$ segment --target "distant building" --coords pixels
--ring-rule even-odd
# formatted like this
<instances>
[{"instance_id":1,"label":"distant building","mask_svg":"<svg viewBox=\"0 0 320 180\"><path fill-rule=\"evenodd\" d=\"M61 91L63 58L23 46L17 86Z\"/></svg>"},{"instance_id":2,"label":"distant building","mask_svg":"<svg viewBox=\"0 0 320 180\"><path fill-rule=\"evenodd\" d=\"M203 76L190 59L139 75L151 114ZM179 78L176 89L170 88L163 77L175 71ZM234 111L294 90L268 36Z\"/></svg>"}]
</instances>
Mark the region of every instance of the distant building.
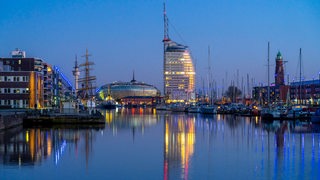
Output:
<instances>
[{"instance_id":1,"label":"distant building","mask_svg":"<svg viewBox=\"0 0 320 180\"><path fill-rule=\"evenodd\" d=\"M108 91L110 91L110 93L111 97L121 104L124 105L152 105L156 104L159 100L160 96L160 91L154 86L147 84L143 82L139 82L135 80L134 75L133 78L130 82L116 82L108 84L101 86L97 93L97 98L100 100L104 100L108 95Z\"/></svg>"},{"instance_id":2,"label":"distant building","mask_svg":"<svg viewBox=\"0 0 320 180\"><path fill-rule=\"evenodd\" d=\"M316 105L320 105L320 79L316 80L311 80L299 82L294 82L290 83L290 101L291 101L295 104L301 104Z\"/></svg>"},{"instance_id":3,"label":"distant building","mask_svg":"<svg viewBox=\"0 0 320 180\"><path fill-rule=\"evenodd\" d=\"M18 49L19 48L16 49L13 51L11 53L12 58L26 58L26 52Z\"/></svg>"},{"instance_id":4,"label":"distant building","mask_svg":"<svg viewBox=\"0 0 320 180\"><path fill-rule=\"evenodd\" d=\"M277 102L275 103L283 102L281 103L286 103L288 99L288 90L290 86L286 86L286 85L279 86L271 85L270 88L270 102L272 103ZM266 106L268 102L268 86L256 86L258 87L253 87L253 93L252 91L253 99L258 103Z\"/></svg>"}]
</instances>

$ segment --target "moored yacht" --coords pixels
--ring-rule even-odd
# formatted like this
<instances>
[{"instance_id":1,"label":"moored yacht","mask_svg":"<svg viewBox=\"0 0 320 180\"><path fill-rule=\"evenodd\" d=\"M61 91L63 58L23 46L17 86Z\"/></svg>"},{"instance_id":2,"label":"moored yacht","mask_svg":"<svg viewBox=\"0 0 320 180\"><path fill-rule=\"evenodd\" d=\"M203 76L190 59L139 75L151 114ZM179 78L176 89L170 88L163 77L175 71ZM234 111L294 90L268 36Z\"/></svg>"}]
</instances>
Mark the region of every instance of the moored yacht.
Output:
<instances>
[{"instance_id":1,"label":"moored yacht","mask_svg":"<svg viewBox=\"0 0 320 180\"><path fill-rule=\"evenodd\" d=\"M200 112L203 114L216 114L217 111L216 110L215 106L211 105L203 105L202 107L201 105Z\"/></svg>"}]
</instances>

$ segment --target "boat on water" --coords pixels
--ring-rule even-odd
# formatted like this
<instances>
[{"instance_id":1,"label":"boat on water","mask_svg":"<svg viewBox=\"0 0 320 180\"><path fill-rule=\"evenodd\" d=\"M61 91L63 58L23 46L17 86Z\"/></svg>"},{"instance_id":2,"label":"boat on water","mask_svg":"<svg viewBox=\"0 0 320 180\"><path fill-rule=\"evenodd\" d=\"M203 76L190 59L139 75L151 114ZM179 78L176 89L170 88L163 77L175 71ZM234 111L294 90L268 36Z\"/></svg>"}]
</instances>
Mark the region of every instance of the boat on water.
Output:
<instances>
[{"instance_id":1,"label":"boat on water","mask_svg":"<svg viewBox=\"0 0 320 180\"><path fill-rule=\"evenodd\" d=\"M115 100L111 97L110 88L109 86L108 90L108 94L104 101L101 103L101 108L108 109L115 109L117 106L117 104Z\"/></svg>"},{"instance_id":2,"label":"boat on water","mask_svg":"<svg viewBox=\"0 0 320 180\"><path fill-rule=\"evenodd\" d=\"M203 105L202 107L201 105L200 112L203 114L216 114L217 112L217 111L215 107L216 106L210 105Z\"/></svg>"},{"instance_id":3,"label":"boat on water","mask_svg":"<svg viewBox=\"0 0 320 180\"><path fill-rule=\"evenodd\" d=\"M171 104L168 108L170 111L175 112L185 112L186 110L186 108L184 104L177 103L175 104Z\"/></svg>"},{"instance_id":4,"label":"boat on water","mask_svg":"<svg viewBox=\"0 0 320 180\"><path fill-rule=\"evenodd\" d=\"M281 119L281 110L280 110L276 108L275 109L265 108L267 109L263 109L261 112L261 116L262 120L268 120Z\"/></svg>"},{"instance_id":5,"label":"boat on water","mask_svg":"<svg viewBox=\"0 0 320 180\"><path fill-rule=\"evenodd\" d=\"M188 113L200 113L200 107L195 105L193 106L188 107L188 111L187 109Z\"/></svg>"},{"instance_id":6,"label":"boat on water","mask_svg":"<svg viewBox=\"0 0 320 180\"><path fill-rule=\"evenodd\" d=\"M311 116L311 122L317 124L315 123L320 123L320 108L318 108L315 113Z\"/></svg>"},{"instance_id":7,"label":"boat on water","mask_svg":"<svg viewBox=\"0 0 320 180\"><path fill-rule=\"evenodd\" d=\"M101 107L105 109L115 109L117 106L116 102L113 100L106 100L101 103Z\"/></svg>"},{"instance_id":8,"label":"boat on water","mask_svg":"<svg viewBox=\"0 0 320 180\"><path fill-rule=\"evenodd\" d=\"M296 105L298 106L294 106L292 107L285 113L287 118L291 118L295 119L304 118L308 116L308 113L306 109L308 109L308 107L306 106Z\"/></svg>"},{"instance_id":9,"label":"boat on water","mask_svg":"<svg viewBox=\"0 0 320 180\"><path fill-rule=\"evenodd\" d=\"M163 111L166 110L167 110L167 106L164 104L160 104L156 106L156 110L162 111L163 109Z\"/></svg>"}]
</instances>

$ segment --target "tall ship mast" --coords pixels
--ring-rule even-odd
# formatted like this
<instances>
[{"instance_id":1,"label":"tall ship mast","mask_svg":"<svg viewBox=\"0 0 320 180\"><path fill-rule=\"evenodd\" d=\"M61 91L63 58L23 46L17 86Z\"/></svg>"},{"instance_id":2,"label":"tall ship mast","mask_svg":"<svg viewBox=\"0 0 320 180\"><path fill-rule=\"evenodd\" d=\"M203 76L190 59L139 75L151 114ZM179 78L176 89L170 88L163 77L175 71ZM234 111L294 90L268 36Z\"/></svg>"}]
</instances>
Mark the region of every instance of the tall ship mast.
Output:
<instances>
[{"instance_id":1,"label":"tall ship mast","mask_svg":"<svg viewBox=\"0 0 320 180\"><path fill-rule=\"evenodd\" d=\"M93 100L94 94L96 87L95 83L96 79L96 76L92 76L90 72L92 69L93 71L92 67L94 64L94 62L90 61L89 60L89 56L92 56L88 53L88 49L86 49L86 54L81 57L85 57L85 63L79 65L79 68L82 68L81 71L85 71L84 76L85 77L79 78L78 82L81 84L81 87L79 87L78 91L82 91L81 96L82 94L81 98L83 101L88 102L89 100Z\"/></svg>"}]
</instances>

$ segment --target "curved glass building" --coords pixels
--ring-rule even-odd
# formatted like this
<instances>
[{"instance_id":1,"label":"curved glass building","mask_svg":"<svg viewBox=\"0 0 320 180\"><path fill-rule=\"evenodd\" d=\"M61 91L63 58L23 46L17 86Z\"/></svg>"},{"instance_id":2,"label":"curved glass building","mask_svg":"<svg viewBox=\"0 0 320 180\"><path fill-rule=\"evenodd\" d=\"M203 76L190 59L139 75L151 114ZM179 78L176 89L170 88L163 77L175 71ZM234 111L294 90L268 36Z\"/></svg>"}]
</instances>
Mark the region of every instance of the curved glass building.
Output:
<instances>
[{"instance_id":1,"label":"curved glass building","mask_svg":"<svg viewBox=\"0 0 320 180\"><path fill-rule=\"evenodd\" d=\"M143 82L139 82L134 79L134 76L133 79L129 82L115 82L101 86L99 90L98 91L98 99L103 100L108 96L108 92L110 88L110 94L112 98L124 105L132 104L135 105L139 105L144 104L151 105L155 98L159 97L160 96L160 92L155 86L147 84Z\"/></svg>"},{"instance_id":2,"label":"curved glass building","mask_svg":"<svg viewBox=\"0 0 320 180\"><path fill-rule=\"evenodd\" d=\"M190 53L187 46L182 45L170 40L166 40L164 43L164 92L167 102L187 102L195 99L195 95L194 91L195 87L195 72Z\"/></svg>"}]
</instances>

